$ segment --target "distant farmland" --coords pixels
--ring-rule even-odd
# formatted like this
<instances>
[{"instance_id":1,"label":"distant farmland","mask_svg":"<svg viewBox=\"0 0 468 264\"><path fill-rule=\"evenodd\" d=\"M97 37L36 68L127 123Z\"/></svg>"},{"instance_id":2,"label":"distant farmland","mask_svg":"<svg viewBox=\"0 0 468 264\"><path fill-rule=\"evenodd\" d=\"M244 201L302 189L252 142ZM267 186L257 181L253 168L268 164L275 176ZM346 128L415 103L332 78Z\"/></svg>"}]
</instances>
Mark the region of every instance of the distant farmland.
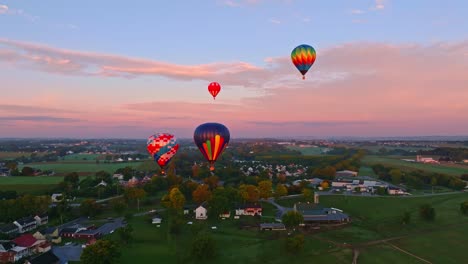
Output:
<instances>
[{"instance_id":1,"label":"distant farmland","mask_svg":"<svg viewBox=\"0 0 468 264\"><path fill-rule=\"evenodd\" d=\"M117 169L127 167L125 166L134 167L138 167L143 162L131 162L109 163L105 163L101 162L97 164L98 163L92 162L85 162L81 163L75 162L65 162L59 162L37 163L32 163L24 165L21 167L27 166L43 170L52 170L59 174L65 174L70 172L87 173L94 173L100 171L105 171L110 173L114 173Z\"/></svg>"},{"instance_id":2,"label":"distant farmland","mask_svg":"<svg viewBox=\"0 0 468 264\"><path fill-rule=\"evenodd\" d=\"M363 164L370 166L376 164L381 164L385 166L397 167L403 170L421 170L430 172L439 173L455 176L460 176L461 174L468 173L468 166L456 164L427 164L411 162L404 161L397 157L392 157L370 156L365 156L363 160Z\"/></svg>"},{"instance_id":3,"label":"distant farmland","mask_svg":"<svg viewBox=\"0 0 468 264\"><path fill-rule=\"evenodd\" d=\"M326 148L316 147L303 147L293 146L289 146L286 148L293 150L295 150L300 152L304 155L324 155L323 150L327 149Z\"/></svg>"}]
</instances>

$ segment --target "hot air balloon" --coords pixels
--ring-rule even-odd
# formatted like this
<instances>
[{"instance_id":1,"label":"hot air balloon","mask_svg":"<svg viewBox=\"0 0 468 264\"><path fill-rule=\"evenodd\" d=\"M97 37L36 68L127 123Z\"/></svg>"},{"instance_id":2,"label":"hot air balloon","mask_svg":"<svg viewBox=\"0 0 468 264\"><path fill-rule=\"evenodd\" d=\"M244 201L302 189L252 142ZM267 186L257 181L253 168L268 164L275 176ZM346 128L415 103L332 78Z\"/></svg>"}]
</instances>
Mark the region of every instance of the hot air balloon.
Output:
<instances>
[{"instance_id":1,"label":"hot air balloon","mask_svg":"<svg viewBox=\"0 0 468 264\"><path fill-rule=\"evenodd\" d=\"M219 158L229 142L230 138L230 133L226 126L218 123L205 123L200 125L195 129L194 136L194 140L200 151L205 158L210 164L210 170L213 171L214 169L214 164L218 158Z\"/></svg>"},{"instance_id":2,"label":"hot air balloon","mask_svg":"<svg viewBox=\"0 0 468 264\"><path fill-rule=\"evenodd\" d=\"M303 79L305 79L305 75L316 60L316 53L314 48L308 45L304 44L300 45L293 49L291 53L291 57L292 61L296 68L300 71L303 76Z\"/></svg>"},{"instance_id":3,"label":"hot air balloon","mask_svg":"<svg viewBox=\"0 0 468 264\"><path fill-rule=\"evenodd\" d=\"M213 82L208 85L208 90L213 97L214 100L215 98L220 91L221 87L219 83L215 82Z\"/></svg>"},{"instance_id":4,"label":"hot air balloon","mask_svg":"<svg viewBox=\"0 0 468 264\"><path fill-rule=\"evenodd\" d=\"M176 140L175 136L167 133L159 133L149 137L147 143L147 149L150 154L161 168L161 173L164 174L165 172L164 170L167 164L168 164L179 148L179 145Z\"/></svg>"}]
</instances>

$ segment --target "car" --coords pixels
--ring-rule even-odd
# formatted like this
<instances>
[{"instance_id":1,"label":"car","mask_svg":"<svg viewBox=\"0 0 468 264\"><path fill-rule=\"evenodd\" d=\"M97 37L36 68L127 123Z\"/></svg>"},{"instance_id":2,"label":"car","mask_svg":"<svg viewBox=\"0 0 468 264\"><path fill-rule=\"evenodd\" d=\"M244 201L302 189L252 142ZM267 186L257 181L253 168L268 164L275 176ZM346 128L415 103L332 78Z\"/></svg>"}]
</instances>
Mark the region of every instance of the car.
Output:
<instances>
[{"instance_id":1,"label":"car","mask_svg":"<svg viewBox=\"0 0 468 264\"><path fill-rule=\"evenodd\" d=\"M192 225L194 223L192 222L187 222L188 225Z\"/></svg>"}]
</instances>

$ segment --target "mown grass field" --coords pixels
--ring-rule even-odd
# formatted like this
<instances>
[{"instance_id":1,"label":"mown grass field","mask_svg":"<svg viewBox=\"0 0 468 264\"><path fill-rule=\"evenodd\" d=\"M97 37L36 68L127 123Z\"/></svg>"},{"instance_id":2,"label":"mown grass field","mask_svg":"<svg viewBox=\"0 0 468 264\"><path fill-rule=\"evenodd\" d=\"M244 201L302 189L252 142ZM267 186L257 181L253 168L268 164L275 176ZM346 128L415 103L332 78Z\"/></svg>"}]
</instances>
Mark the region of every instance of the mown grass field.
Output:
<instances>
[{"instance_id":1,"label":"mown grass field","mask_svg":"<svg viewBox=\"0 0 468 264\"><path fill-rule=\"evenodd\" d=\"M90 173L94 173L98 171L106 171L110 173L114 173L117 169L127 167L125 166L133 167L137 167L143 162L130 162L108 163L104 163L102 162L97 164L93 161L80 163L74 162L67 162L56 162L38 163L34 163L23 165L24 166L29 166L37 169L46 170L52 170L59 174L64 174L72 172Z\"/></svg>"},{"instance_id":2,"label":"mown grass field","mask_svg":"<svg viewBox=\"0 0 468 264\"><path fill-rule=\"evenodd\" d=\"M23 156L28 157L30 156L32 152L0 152L0 160L3 159L12 159L17 158ZM40 155L42 154L38 153L36 154Z\"/></svg>"},{"instance_id":3,"label":"mown grass field","mask_svg":"<svg viewBox=\"0 0 468 264\"><path fill-rule=\"evenodd\" d=\"M363 166L361 166L359 170L359 171L358 175L361 176L366 176L375 177L377 176L371 167Z\"/></svg>"},{"instance_id":4,"label":"mown grass field","mask_svg":"<svg viewBox=\"0 0 468 264\"><path fill-rule=\"evenodd\" d=\"M63 157L63 160L68 162L72 162L77 161L75 162L91 161L95 162L96 159L100 159L105 155L97 154L70 154L72 155L67 155Z\"/></svg>"},{"instance_id":5,"label":"mown grass field","mask_svg":"<svg viewBox=\"0 0 468 264\"><path fill-rule=\"evenodd\" d=\"M9 190L16 191L20 194L43 194L49 191L55 187L59 182L63 181L63 177L55 176L16 176L12 177L0 177L0 190L5 191Z\"/></svg>"},{"instance_id":6,"label":"mown grass field","mask_svg":"<svg viewBox=\"0 0 468 264\"><path fill-rule=\"evenodd\" d=\"M426 164L403 161L400 157L393 157L371 156L365 156L362 162L365 166L370 166L376 164L381 164L385 166L389 166L396 167L402 170L422 170L430 172L439 173L455 176L460 176L461 174L468 173L468 166L456 164Z\"/></svg>"},{"instance_id":7,"label":"mown grass field","mask_svg":"<svg viewBox=\"0 0 468 264\"><path fill-rule=\"evenodd\" d=\"M323 155L325 154L321 152L326 148L316 147L305 147L291 146L286 147L289 149L298 151L302 153L302 155Z\"/></svg>"}]
</instances>

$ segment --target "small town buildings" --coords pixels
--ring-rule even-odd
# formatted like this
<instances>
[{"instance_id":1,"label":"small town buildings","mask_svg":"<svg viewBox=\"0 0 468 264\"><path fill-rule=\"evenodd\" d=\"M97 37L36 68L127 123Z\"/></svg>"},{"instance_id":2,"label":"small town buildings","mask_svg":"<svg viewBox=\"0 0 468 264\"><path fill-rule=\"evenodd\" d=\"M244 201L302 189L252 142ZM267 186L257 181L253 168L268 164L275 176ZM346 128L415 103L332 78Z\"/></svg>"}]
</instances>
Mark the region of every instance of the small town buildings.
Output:
<instances>
[{"instance_id":1,"label":"small town buildings","mask_svg":"<svg viewBox=\"0 0 468 264\"><path fill-rule=\"evenodd\" d=\"M121 180L124 180L124 175L122 174L113 174L112 178L113 176L113 179Z\"/></svg>"},{"instance_id":2,"label":"small town buildings","mask_svg":"<svg viewBox=\"0 0 468 264\"><path fill-rule=\"evenodd\" d=\"M15 257L17 260L22 258L28 256L41 252L45 252L49 250L50 250L50 244L49 244L44 240L38 240L31 234L24 234L20 236L11 241L16 244L16 247L12 249L16 252Z\"/></svg>"},{"instance_id":3,"label":"small town buildings","mask_svg":"<svg viewBox=\"0 0 468 264\"><path fill-rule=\"evenodd\" d=\"M162 218L158 217L153 217L152 220L152 224L161 224L162 220Z\"/></svg>"},{"instance_id":4,"label":"small town buildings","mask_svg":"<svg viewBox=\"0 0 468 264\"><path fill-rule=\"evenodd\" d=\"M206 208L202 206L198 206L195 210L195 218L199 220L203 220L207 219L208 215L207 217L207 210Z\"/></svg>"},{"instance_id":5,"label":"small town buildings","mask_svg":"<svg viewBox=\"0 0 468 264\"><path fill-rule=\"evenodd\" d=\"M226 211L222 213L218 216L223 219L228 218L230 218L231 213L230 211Z\"/></svg>"},{"instance_id":6,"label":"small town buildings","mask_svg":"<svg viewBox=\"0 0 468 264\"><path fill-rule=\"evenodd\" d=\"M260 204L248 204L244 205L239 205L235 211L236 216L248 215L249 216L261 216L262 214L262 208Z\"/></svg>"},{"instance_id":7,"label":"small town buildings","mask_svg":"<svg viewBox=\"0 0 468 264\"><path fill-rule=\"evenodd\" d=\"M327 223L325 224L334 223L345 223L351 221L348 215L343 213L343 211L335 208L330 208L324 207L319 204L313 203L296 203L293 208L293 210L303 215L305 225L306 224L314 224Z\"/></svg>"},{"instance_id":8,"label":"small town buildings","mask_svg":"<svg viewBox=\"0 0 468 264\"><path fill-rule=\"evenodd\" d=\"M14 262L15 252L10 249L14 248L16 246L15 244L9 241L4 241L6 242L0 242L0 263L12 263Z\"/></svg>"},{"instance_id":9,"label":"small town buildings","mask_svg":"<svg viewBox=\"0 0 468 264\"><path fill-rule=\"evenodd\" d=\"M277 231L286 230L285 225L281 223L261 223L260 226L260 230L272 230Z\"/></svg>"},{"instance_id":10,"label":"small town buildings","mask_svg":"<svg viewBox=\"0 0 468 264\"><path fill-rule=\"evenodd\" d=\"M26 261L25 264L58 264L60 263L60 259L51 251L49 251L45 253Z\"/></svg>"},{"instance_id":11,"label":"small town buildings","mask_svg":"<svg viewBox=\"0 0 468 264\"><path fill-rule=\"evenodd\" d=\"M95 186L96 187L101 187L99 186L106 187L107 185L107 184L104 180L100 180L102 181Z\"/></svg>"},{"instance_id":12,"label":"small town buildings","mask_svg":"<svg viewBox=\"0 0 468 264\"><path fill-rule=\"evenodd\" d=\"M61 243L61 238L59 235L59 233L58 228L54 227L50 227L36 232L32 235L37 239L40 240L40 239L49 241L53 243L57 244Z\"/></svg>"},{"instance_id":13,"label":"small town buildings","mask_svg":"<svg viewBox=\"0 0 468 264\"><path fill-rule=\"evenodd\" d=\"M439 161L432 159L434 158L428 157L430 158L422 157L421 155L417 155L416 158L416 162L423 163L429 163L438 164L439 162Z\"/></svg>"},{"instance_id":14,"label":"small town buildings","mask_svg":"<svg viewBox=\"0 0 468 264\"><path fill-rule=\"evenodd\" d=\"M38 214L33 218L35 219L38 226L42 225L46 225L48 222L48 214L46 213L41 213L43 214Z\"/></svg>"},{"instance_id":15,"label":"small town buildings","mask_svg":"<svg viewBox=\"0 0 468 264\"><path fill-rule=\"evenodd\" d=\"M196 205L185 205L183 208L183 213L184 215L188 215L192 212L194 212L197 207Z\"/></svg>"},{"instance_id":16,"label":"small town buildings","mask_svg":"<svg viewBox=\"0 0 468 264\"><path fill-rule=\"evenodd\" d=\"M30 216L28 217L24 217L17 220L12 223L19 227L19 233L24 233L35 229L36 227L37 229L37 222L35 218Z\"/></svg>"},{"instance_id":17,"label":"small town buildings","mask_svg":"<svg viewBox=\"0 0 468 264\"><path fill-rule=\"evenodd\" d=\"M354 177L358 176L358 172L348 170L345 170L341 171L337 171L335 175L337 177Z\"/></svg>"},{"instance_id":18,"label":"small town buildings","mask_svg":"<svg viewBox=\"0 0 468 264\"><path fill-rule=\"evenodd\" d=\"M388 187L387 189L387 193L390 195L407 195L410 193L405 192L403 189L395 187Z\"/></svg>"},{"instance_id":19,"label":"small town buildings","mask_svg":"<svg viewBox=\"0 0 468 264\"><path fill-rule=\"evenodd\" d=\"M12 223L8 224L7 224L0 227L0 233L5 234L11 236L15 235L15 234L19 233L19 227L16 225Z\"/></svg>"}]
</instances>

